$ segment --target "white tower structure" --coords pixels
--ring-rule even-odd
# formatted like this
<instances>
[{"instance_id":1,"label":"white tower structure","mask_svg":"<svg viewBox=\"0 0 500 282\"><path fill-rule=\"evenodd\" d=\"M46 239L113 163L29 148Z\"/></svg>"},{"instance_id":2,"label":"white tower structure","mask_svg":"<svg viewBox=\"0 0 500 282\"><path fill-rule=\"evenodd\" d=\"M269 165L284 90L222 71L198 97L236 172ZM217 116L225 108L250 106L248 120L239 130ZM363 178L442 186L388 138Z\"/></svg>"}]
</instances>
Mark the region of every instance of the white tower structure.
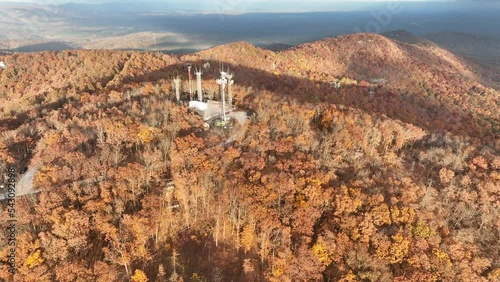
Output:
<instances>
[{"instance_id":1,"label":"white tower structure","mask_svg":"<svg viewBox=\"0 0 500 282\"><path fill-rule=\"evenodd\" d=\"M221 92L222 108L222 112L223 120L225 123L226 119L225 100L225 89L228 82L227 77L227 73L222 71L221 72L221 78L219 79L217 79L217 84L221 85Z\"/></svg>"},{"instance_id":2,"label":"white tower structure","mask_svg":"<svg viewBox=\"0 0 500 282\"><path fill-rule=\"evenodd\" d=\"M234 83L234 81L232 79L234 75L233 73L229 73L225 76L227 77L228 89L228 102L230 107L234 106L233 105L233 99L232 86Z\"/></svg>"},{"instance_id":3,"label":"white tower structure","mask_svg":"<svg viewBox=\"0 0 500 282\"><path fill-rule=\"evenodd\" d=\"M203 100L202 83L202 71L197 69L195 73L196 74L197 82L197 87L198 101L202 102Z\"/></svg>"},{"instance_id":4,"label":"white tower structure","mask_svg":"<svg viewBox=\"0 0 500 282\"><path fill-rule=\"evenodd\" d=\"M173 79L175 89L176 101L179 102L180 102L180 90L181 80L179 76L178 76Z\"/></svg>"},{"instance_id":5,"label":"white tower structure","mask_svg":"<svg viewBox=\"0 0 500 282\"><path fill-rule=\"evenodd\" d=\"M188 69L189 87L189 95L191 101L193 97L192 89L192 86L191 71L192 66L189 62L187 65Z\"/></svg>"}]
</instances>

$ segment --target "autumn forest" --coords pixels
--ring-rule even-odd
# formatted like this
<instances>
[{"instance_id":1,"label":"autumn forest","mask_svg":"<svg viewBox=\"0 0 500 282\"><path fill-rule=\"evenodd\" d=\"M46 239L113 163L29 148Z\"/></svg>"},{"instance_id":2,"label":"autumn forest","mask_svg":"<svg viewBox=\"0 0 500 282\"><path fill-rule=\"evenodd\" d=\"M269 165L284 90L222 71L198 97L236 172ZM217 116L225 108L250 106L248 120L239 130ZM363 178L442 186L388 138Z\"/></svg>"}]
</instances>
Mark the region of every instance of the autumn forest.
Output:
<instances>
[{"instance_id":1,"label":"autumn forest","mask_svg":"<svg viewBox=\"0 0 500 282\"><path fill-rule=\"evenodd\" d=\"M19 181L23 167L34 173L32 185L36 193L16 197L16 274L9 274L7 234L0 233L0 281L13 281L357 281L500 281L500 94L500 73L463 59L431 43L406 43L372 34L355 34L309 43L279 52L260 49L242 41L187 55L172 56L155 52L80 50L0 55L7 67L0 70L0 172L15 166ZM218 93L217 77L220 63L234 71L236 107L249 113L245 125L236 124L230 128L206 128L200 115L175 101L171 78L180 73L186 90L187 63L204 68L204 90ZM8 203L2 200L2 225L7 217ZM234 132L244 132L229 141Z\"/></svg>"}]
</instances>

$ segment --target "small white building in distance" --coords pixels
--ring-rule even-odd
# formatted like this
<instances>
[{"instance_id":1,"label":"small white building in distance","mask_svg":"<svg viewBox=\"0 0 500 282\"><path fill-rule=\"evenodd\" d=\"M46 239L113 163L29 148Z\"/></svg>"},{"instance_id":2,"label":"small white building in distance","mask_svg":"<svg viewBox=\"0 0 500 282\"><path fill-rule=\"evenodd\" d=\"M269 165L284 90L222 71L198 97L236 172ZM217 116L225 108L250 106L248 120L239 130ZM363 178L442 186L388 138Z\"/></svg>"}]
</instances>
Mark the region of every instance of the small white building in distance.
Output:
<instances>
[{"instance_id":1,"label":"small white building in distance","mask_svg":"<svg viewBox=\"0 0 500 282\"><path fill-rule=\"evenodd\" d=\"M203 102L197 101L190 101L189 104L189 108L195 109L201 111L206 111L208 108L208 104Z\"/></svg>"},{"instance_id":2,"label":"small white building in distance","mask_svg":"<svg viewBox=\"0 0 500 282\"><path fill-rule=\"evenodd\" d=\"M5 69L7 66L3 61L0 61L0 69Z\"/></svg>"},{"instance_id":3,"label":"small white building in distance","mask_svg":"<svg viewBox=\"0 0 500 282\"><path fill-rule=\"evenodd\" d=\"M222 109L222 102L216 101L209 101L206 103L198 101L190 101L189 104L189 108L192 109L198 113L203 119L205 121L211 120L215 118L221 117ZM226 113L231 112L235 109L232 107L228 107L225 109Z\"/></svg>"}]
</instances>

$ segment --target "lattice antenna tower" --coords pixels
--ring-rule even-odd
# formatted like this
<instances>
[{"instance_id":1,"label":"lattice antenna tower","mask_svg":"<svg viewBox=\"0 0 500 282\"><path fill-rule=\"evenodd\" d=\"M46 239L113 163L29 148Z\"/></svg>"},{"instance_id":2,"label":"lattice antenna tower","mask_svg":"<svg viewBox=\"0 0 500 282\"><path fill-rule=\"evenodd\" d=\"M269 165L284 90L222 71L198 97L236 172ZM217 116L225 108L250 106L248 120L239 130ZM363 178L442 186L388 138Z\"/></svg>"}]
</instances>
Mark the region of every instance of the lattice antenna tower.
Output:
<instances>
[{"instance_id":1,"label":"lattice antenna tower","mask_svg":"<svg viewBox=\"0 0 500 282\"><path fill-rule=\"evenodd\" d=\"M192 89L192 81L191 70L192 66L191 63L189 63L187 64L188 72L188 76L189 82L188 80L189 93L190 99L191 101L193 96Z\"/></svg>"},{"instance_id":2,"label":"lattice antenna tower","mask_svg":"<svg viewBox=\"0 0 500 282\"><path fill-rule=\"evenodd\" d=\"M172 77L174 78L172 79L175 90L176 100L179 104L180 100L180 95L181 79L178 73L177 72L176 76Z\"/></svg>"},{"instance_id":3,"label":"lattice antenna tower","mask_svg":"<svg viewBox=\"0 0 500 282\"><path fill-rule=\"evenodd\" d=\"M203 100L202 83L202 73L201 69L196 68L195 72L197 80L197 87L198 101L202 102Z\"/></svg>"},{"instance_id":4,"label":"lattice antenna tower","mask_svg":"<svg viewBox=\"0 0 500 282\"><path fill-rule=\"evenodd\" d=\"M229 72L229 68L228 71L226 75L228 86L228 102L230 107L232 107L233 103L233 99L232 86L234 83L234 81L232 80L234 76L234 73Z\"/></svg>"},{"instance_id":5,"label":"lattice antenna tower","mask_svg":"<svg viewBox=\"0 0 500 282\"><path fill-rule=\"evenodd\" d=\"M219 79L217 79L217 85L218 83L221 87L221 91L222 109L222 113L223 121L226 121L225 99L225 89L228 83L227 77L227 73L223 71L223 66L222 64L222 69L220 70L221 78Z\"/></svg>"}]
</instances>

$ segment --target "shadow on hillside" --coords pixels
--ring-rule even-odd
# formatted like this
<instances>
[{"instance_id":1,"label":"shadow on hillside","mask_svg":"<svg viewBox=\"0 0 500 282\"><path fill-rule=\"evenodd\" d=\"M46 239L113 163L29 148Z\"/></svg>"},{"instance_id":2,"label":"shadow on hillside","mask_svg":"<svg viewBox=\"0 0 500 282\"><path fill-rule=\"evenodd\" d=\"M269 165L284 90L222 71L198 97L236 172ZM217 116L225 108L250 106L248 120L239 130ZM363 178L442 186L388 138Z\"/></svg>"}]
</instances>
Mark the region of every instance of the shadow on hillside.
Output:
<instances>
[{"instance_id":1,"label":"shadow on hillside","mask_svg":"<svg viewBox=\"0 0 500 282\"><path fill-rule=\"evenodd\" d=\"M53 42L40 43L36 44L19 47L12 50L14 51L19 52L30 52L51 51L55 51L70 50L79 49L67 44L68 43L55 41Z\"/></svg>"},{"instance_id":2,"label":"shadow on hillside","mask_svg":"<svg viewBox=\"0 0 500 282\"><path fill-rule=\"evenodd\" d=\"M237 85L252 89L254 95L258 95L259 90L267 90L280 97L295 100L299 103L317 103L322 102L342 105L365 111L370 114L385 115L390 118L399 120L403 122L415 125L431 132L451 132L456 135L482 138L494 142L499 132L497 128L484 128L484 122L476 118L468 111L459 111L451 105L444 104L427 96L415 94L406 94L396 93L383 87L379 89L375 95L370 95L369 87L355 86L346 86L336 90L327 82L311 80L288 75L276 75L266 71L233 64L228 62L223 62L224 66L235 73L234 80ZM125 78L123 82L158 82L162 79L168 79L177 73L181 74L182 79L187 81L187 69L183 63L178 63L152 72L142 76ZM205 73L203 77L204 81L215 79L218 75L215 66L219 66L219 61L201 60L190 63L200 67L208 61L212 67L212 71ZM242 98L235 93L236 98Z\"/></svg>"},{"instance_id":3,"label":"shadow on hillside","mask_svg":"<svg viewBox=\"0 0 500 282\"><path fill-rule=\"evenodd\" d=\"M187 229L179 232L178 241L171 249L161 248L157 250L152 263L133 263L132 268L143 269L153 277L160 277L158 271L160 264L166 269L174 269L173 262L175 261L178 275L182 276L185 281L264 281L264 277L259 277L258 272L260 257L256 254L254 250L244 253L242 249L237 249L229 243L229 239L225 242L220 238L217 246L212 234L195 231L191 229ZM254 262L255 271L250 274L246 274L243 270L244 259L248 259ZM169 281L170 273L156 281ZM174 261L172 250L176 250L177 255ZM150 240L152 246L154 241Z\"/></svg>"},{"instance_id":4,"label":"shadow on hillside","mask_svg":"<svg viewBox=\"0 0 500 282\"><path fill-rule=\"evenodd\" d=\"M30 117L27 110L23 112L16 112L14 117L7 118L3 119L0 119L0 129L5 130L13 130L20 127L24 124L28 124L38 117ZM77 101L73 98L63 98L51 103L45 104L35 108L36 113L40 116L47 112L59 109L64 105L69 102L73 102Z\"/></svg>"}]
</instances>

